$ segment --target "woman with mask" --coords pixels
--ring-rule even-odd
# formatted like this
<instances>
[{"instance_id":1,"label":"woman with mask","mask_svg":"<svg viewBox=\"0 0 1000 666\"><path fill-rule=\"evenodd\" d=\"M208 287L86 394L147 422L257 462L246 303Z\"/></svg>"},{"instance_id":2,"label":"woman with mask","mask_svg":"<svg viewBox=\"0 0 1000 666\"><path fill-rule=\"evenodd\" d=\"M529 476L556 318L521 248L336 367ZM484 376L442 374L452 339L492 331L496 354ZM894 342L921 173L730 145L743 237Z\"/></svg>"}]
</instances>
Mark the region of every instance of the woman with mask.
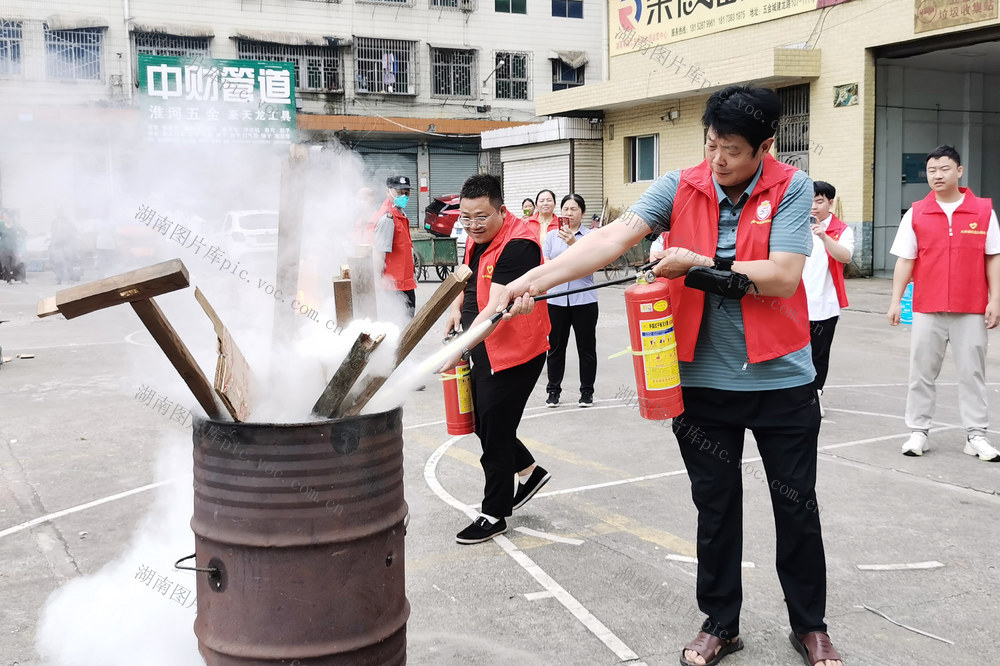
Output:
<instances>
[{"instance_id":1,"label":"woman with mask","mask_svg":"<svg viewBox=\"0 0 1000 666\"><path fill-rule=\"evenodd\" d=\"M527 221L535 211L535 205L534 201L530 198L525 198L522 202L523 219Z\"/></svg>"},{"instance_id":2,"label":"woman with mask","mask_svg":"<svg viewBox=\"0 0 1000 666\"><path fill-rule=\"evenodd\" d=\"M587 291L581 293L547 299L552 332L549 336L550 349L547 355L548 376L546 405L552 409L559 405L566 353L571 327L574 333L579 356L580 376L579 407L591 407L593 403L594 384L597 370L596 329L598 318L598 305L596 291ZM543 255L546 261L556 257L592 230L582 226L582 219L586 209L584 200L579 194L568 194L561 201L563 225L548 233L543 244ZM594 285L594 278L592 274L552 288L550 294Z\"/></svg>"}]
</instances>

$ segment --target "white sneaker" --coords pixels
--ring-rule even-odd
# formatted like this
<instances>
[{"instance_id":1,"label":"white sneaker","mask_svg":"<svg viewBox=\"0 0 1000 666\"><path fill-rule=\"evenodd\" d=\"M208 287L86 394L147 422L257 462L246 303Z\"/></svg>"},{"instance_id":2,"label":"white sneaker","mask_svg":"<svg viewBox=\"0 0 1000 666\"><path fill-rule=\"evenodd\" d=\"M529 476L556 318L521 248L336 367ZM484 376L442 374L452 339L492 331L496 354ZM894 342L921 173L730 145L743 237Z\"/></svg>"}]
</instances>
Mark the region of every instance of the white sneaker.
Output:
<instances>
[{"instance_id":1,"label":"white sneaker","mask_svg":"<svg viewBox=\"0 0 1000 666\"><path fill-rule=\"evenodd\" d=\"M919 431L913 431L907 441L903 443L901 451L903 455L912 456L921 456L925 451L929 450L928 438L926 433Z\"/></svg>"},{"instance_id":2,"label":"white sneaker","mask_svg":"<svg viewBox=\"0 0 1000 666\"><path fill-rule=\"evenodd\" d=\"M968 455L977 456L980 460L990 462L1000 462L1000 453L989 442L983 435L974 435L968 438L963 452Z\"/></svg>"}]
</instances>

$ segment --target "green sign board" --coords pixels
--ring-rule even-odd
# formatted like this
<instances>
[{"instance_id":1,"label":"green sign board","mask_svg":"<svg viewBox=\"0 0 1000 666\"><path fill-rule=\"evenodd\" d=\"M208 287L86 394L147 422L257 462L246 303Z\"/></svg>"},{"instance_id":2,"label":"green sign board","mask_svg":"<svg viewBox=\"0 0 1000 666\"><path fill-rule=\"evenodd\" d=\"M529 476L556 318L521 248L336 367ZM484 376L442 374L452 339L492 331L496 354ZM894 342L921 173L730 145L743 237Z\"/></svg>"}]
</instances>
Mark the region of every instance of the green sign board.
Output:
<instances>
[{"instance_id":1,"label":"green sign board","mask_svg":"<svg viewBox=\"0 0 1000 666\"><path fill-rule=\"evenodd\" d=\"M190 143L291 143L296 125L294 65L290 63L246 60L218 60L200 56L193 58L139 54L138 58L140 98L145 117L148 139L152 141Z\"/></svg>"}]
</instances>

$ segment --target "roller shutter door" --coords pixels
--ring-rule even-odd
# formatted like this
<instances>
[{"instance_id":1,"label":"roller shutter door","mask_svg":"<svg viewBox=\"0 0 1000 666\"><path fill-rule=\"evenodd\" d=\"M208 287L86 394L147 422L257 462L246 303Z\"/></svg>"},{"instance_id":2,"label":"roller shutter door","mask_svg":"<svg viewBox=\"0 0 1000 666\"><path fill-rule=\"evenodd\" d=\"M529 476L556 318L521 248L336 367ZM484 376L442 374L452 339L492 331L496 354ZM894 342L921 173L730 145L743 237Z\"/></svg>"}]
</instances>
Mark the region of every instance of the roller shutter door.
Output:
<instances>
[{"instance_id":1,"label":"roller shutter door","mask_svg":"<svg viewBox=\"0 0 1000 666\"><path fill-rule=\"evenodd\" d=\"M467 150L453 150L431 146L429 157L429 165L430 173L429 178L431 198L449 194L458 194L465 180L470 176L478 173L478 149L474 146Z\"/></svg>"}]
</instances>

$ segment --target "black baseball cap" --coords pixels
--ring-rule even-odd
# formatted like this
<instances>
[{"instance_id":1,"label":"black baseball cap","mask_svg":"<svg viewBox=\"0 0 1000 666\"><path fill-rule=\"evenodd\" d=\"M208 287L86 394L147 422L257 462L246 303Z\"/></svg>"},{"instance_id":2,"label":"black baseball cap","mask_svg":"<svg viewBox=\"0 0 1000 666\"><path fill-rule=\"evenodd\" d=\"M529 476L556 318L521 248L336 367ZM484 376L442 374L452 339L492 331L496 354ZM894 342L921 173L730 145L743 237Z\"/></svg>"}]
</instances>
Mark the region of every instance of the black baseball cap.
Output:
<instances>
[{"instance_id":1,"label":"black baseball cap","mask_svg":"<svg viewBox=\"0 0 1000 666\"><path fill-rule=\"evenodd\" d=\"M395 189L411 189L410 179L406 176L399 175L401 176L391 176L386 179L386 186Z\"/></svg>"}]
</instances>

